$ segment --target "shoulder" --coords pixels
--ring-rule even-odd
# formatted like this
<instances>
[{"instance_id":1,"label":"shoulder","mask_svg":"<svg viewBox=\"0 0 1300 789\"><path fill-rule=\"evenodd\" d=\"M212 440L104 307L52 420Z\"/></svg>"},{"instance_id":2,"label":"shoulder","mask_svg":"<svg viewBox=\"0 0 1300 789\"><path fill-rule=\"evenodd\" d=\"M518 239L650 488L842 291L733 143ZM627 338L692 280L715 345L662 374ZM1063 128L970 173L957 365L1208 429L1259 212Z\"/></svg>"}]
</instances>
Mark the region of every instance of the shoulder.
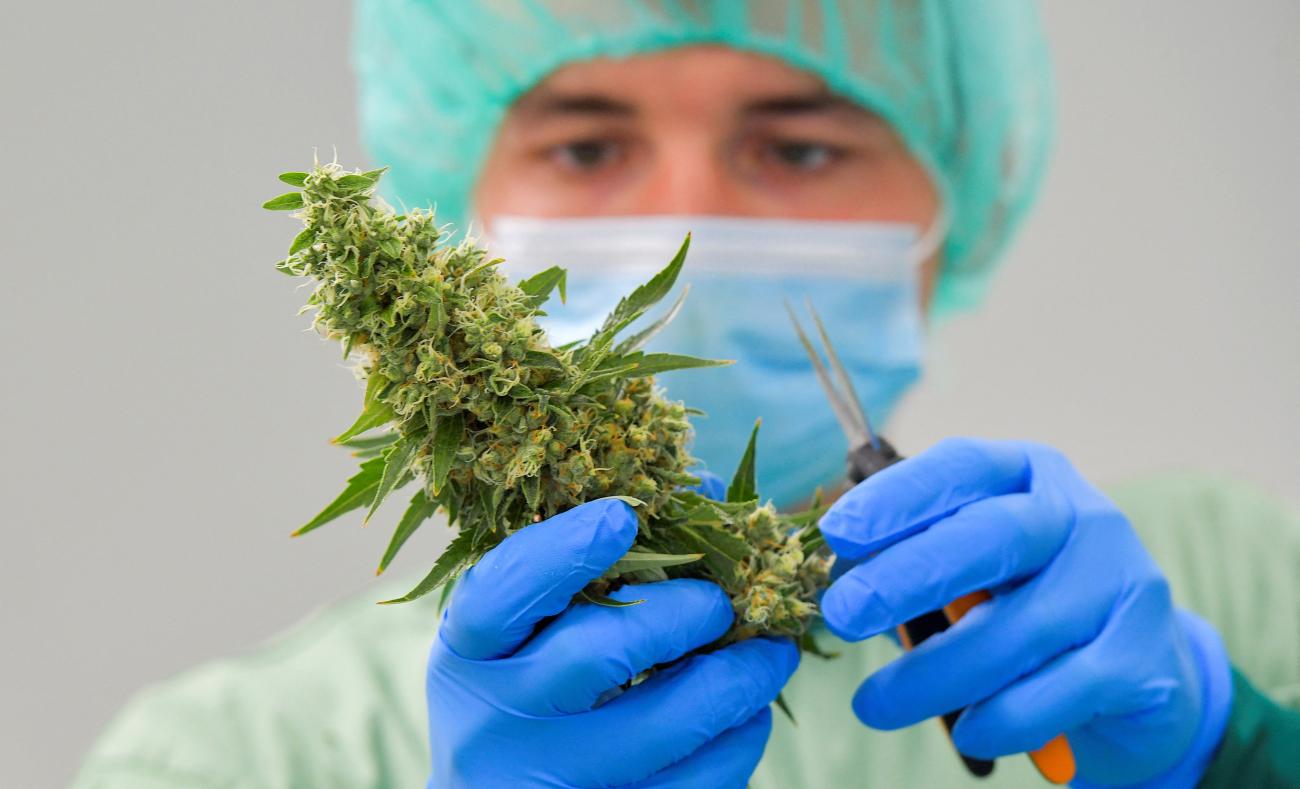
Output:
<instances>
[{"instance_id":1,"label":"shoulder","mask_svg":"<svg viewBox=\"0 0 1300 789\"><path fill-rule=\"evenodd\" d=\"M1262 689L1279 698L1300 697L1300 517L1289 503L1251 483L1205 473L1169 472L1142 477L1110 489L1111 497L1127 516L1168 579L1178 603L1206 617L1222 635L1233 662Z\"/></svg>"},{"instance_id":2,"label":"shoulder","mask_svg":"<svg viewBox=\"0 0 1300 789\"><path fill-rule=\"evenodd\" d=\"M1254 483L1218 474L1188 471L1168 471L1141 476L1108 488L1108 493L1134 521L1150 522L1153 526L1174 519L1188 519L1194 525L1218 525L1229 524L1252 528L1265 528L1279 532L1288 540L1295 539L1300 531L1300 517L1293 506Z\"/></svg>"},{"instance_id":3,"label":"shoulder","mask_svg":"<svg viewBox=\"0 0 1300 789\"><path fill-rule=\"evenodd\" d=\"M78 787L157 785L188 787L231 786L376 785L422 782L427 769L423 695L425 655L437 624L436 607L431 601L381 607L374 605L378 593L373 591L323 610L259 648L239 656L213 661L141 691L121 712L93 748L82 769Z\"/></svg>"},{"instance_id":4,"label":"shoulder","mask_svg":"<svg viewBox=\"0 0 1300 789\"><path fill-rule=\"evenodd\" d=\"M1195 472L1168 472L1143 476L1114 487L1108 492L1157 558L1174 564L1171 570L1217 570L1238 577L1245 573L1263 574L1272 582L1281 582L1279 575L1295 575L1300 561L1300 516L1287 502L1250 483L1222 476ZM1188 584L1199 579L1186 577Z\"/></svg>"}]
</instances>

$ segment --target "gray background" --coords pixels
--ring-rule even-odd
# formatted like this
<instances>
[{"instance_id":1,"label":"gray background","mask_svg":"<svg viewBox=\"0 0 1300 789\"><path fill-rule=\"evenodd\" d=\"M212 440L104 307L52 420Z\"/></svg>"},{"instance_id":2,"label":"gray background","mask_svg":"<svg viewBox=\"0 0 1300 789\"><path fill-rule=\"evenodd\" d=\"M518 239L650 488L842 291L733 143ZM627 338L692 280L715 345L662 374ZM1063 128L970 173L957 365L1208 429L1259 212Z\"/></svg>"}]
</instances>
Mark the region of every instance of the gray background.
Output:
<instances>
[{"instance_id":1,"label":"gray background","mask_svg":"<svg viewBox=\"0 0 1300 789\"><path fill-rule=\"evenodd\" d=\"M351 461L322 440L352 419L360 395L333 348L313 338L295 312L303 295L271 267L294 231L291 221L257 208L278 190L273 173L305 166L313 145L351 164L359 160L347 50L349 14L341 2L128 2L23 4L6 12L0 40L5 186L0 191L0 326L5 344L0 382L0 617L0 757L6 786L37 787L64 784L93 737L134 689L209 657L248 648L329 600L366 587L387 535L343 523L301 542L285 537L350 472ZM1040 209L1015 248L985 312L945 326L935 341L930 377L892 428L898 443L913 450L954 432L1053 442L1102 483L1161 467L1199 467L1247 478L1298 502L1300 269L1295 250L1300 114L1300 5L1288 0L1106 2L1055 3L1046 10L1061 84L1060 142ZM407 549L397 571L420 570L443 537L430 528Z\"/></svg>"}]
</instances>

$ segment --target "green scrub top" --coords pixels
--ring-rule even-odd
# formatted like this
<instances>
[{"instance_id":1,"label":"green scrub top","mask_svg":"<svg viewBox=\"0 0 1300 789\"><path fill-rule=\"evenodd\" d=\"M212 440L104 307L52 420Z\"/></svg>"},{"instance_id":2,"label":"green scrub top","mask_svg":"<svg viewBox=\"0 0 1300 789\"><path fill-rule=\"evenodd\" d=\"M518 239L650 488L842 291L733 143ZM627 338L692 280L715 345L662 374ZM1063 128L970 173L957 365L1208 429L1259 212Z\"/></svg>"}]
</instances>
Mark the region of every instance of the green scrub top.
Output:
<instances>
[{"instance_id":1,"label":"green scrub top","mask_svg":"<svg viewBox=\"0 0 1300 789\"><path fill-rule=\"evenodd\" d=\"M95 744L74 784L77 789L221 787L412 787L426 784L429 766L424 689L425 658L437 624L435 595L412 604L380 607L372 603L385 595L373 591L317 614L268 645L244 656L215 661L143 691L129 704ZM1225 740L1203 785L1300 786L1300 550L1300 518L1251 487L1198 476L1165 475L1111 491L1167 575L1178 603L1201 614L1220 631L1236 670L1233 714ZM993 778L981 782L965 773L937 720L890 733L867 729L854 718L848 701L862 678L897 655L897 647L885 637L849 645L822 633L821 642L841 655L830 661L807 656L785 692L798 724L776 714L772 736L751 785L757 789L872 786L911 787L1045 787L1025 755L999 759Z\"/></svg>"}]
</instances>

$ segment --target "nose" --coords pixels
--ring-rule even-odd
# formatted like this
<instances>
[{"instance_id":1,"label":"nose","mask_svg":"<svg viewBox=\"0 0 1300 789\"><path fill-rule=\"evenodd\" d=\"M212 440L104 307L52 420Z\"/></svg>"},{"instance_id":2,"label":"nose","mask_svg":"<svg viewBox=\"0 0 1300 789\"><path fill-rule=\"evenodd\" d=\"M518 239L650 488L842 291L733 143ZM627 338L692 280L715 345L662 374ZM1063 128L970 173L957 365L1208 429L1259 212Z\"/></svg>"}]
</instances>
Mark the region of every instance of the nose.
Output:
<instances>
[{"instance_id":1,"label":"nose","mask_svg":"<svg viewBox=\"0 0 1300 789\"><path fill-rule=\"evenodd\" d=\"M653 162L653 170L646 182L638 201L637 212L651 214L681 214L741 216L751 214L753 209L748 206L743 190L730 174L722 156L710 146L698 141L690 141L660 148Z\"/></svg>"}]
</instances>

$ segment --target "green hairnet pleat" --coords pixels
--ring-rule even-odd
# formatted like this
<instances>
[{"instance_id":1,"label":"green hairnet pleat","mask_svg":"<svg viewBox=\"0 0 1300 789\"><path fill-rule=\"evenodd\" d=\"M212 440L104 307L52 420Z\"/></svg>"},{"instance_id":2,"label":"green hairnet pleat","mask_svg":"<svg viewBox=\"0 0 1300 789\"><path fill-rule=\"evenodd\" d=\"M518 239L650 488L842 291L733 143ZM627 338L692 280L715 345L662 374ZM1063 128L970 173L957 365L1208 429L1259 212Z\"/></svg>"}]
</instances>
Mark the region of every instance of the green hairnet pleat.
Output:
<instances>
[{"instance_id":1,"label":"green hairnet pleat","mask_svg":"<svg viewBox=\"0 0 1300 789\"><path fill-rule=\"evenodd\" d=\"M405 205L436 205L440 220L462 226L471 213L470 198L495 130L512 102L561 65L598 56L621 57L692 44L715 43L769 55L820 76L831 89L876 112L892 124L914 155L929 169L943 195L949 225L945 241L945 265L934 296L936 314L977 305L1001 253L1032 202L1043 174L1052 131L1052 91L1049 65L1036 4L1029 0L545 0L358 0L354 46L363 137L372 158L393 168L385 181L389 197Z\"/></svg>"}]
</instances>

